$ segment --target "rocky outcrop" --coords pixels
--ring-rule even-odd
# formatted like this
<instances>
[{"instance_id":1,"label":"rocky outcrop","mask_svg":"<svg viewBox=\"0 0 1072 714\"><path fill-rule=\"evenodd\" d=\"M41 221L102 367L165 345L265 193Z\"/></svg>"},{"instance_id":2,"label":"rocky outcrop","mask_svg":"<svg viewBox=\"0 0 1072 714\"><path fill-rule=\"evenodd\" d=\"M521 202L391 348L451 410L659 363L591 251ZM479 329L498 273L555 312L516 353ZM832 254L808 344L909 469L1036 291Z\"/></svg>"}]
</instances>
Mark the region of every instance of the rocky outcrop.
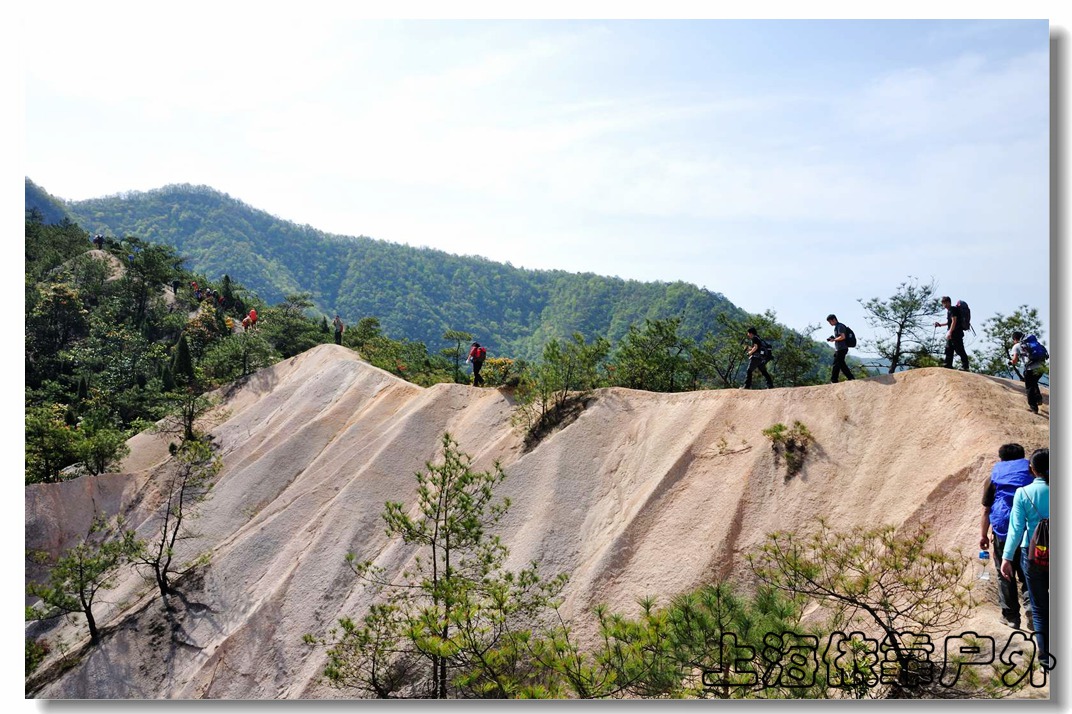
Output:
<instances>
[{"instance_id":1,"label":"rocky outcrop","mask_svg":"<svg viewBox=\"0 0 1072 714\"><path fill-rule=\"evenodd\" d=\"M179 628L171 637L151 589L134 573L126 573L98 619L111 625L102 645L87 652L78 665L33 694L53 698L298 698L346 696L318 682L324 654L301 643L303 633L322 634L341 616L359 617L370 600L343 560L352 551L398 573L413 553L385 536L381 515L385 500L414 500L415 472L437 457L441 434L448 430L483 469L500 460L508 476L499 491L514 504L500 529L515 568L536 559L545 573L570 573L565 610L582 625L597 602L630 611L639 595L669 596L719 578L748 578L743 556L774 529L806 527L820 514L838 528L888 523L906 527L930 523L939 547L971 551L977 541L980 489L1000 444L1016 440L1029 449L1049 444L1048 419L1027 412L1020 384L938 368L808 388L658 394L622 389L601 390L578 419L526 453L511 422L512 398L501 391L443 384L421 389L367 364L346 348L326 344L260 372L229 392L212 435L225 465L196 525L200 537L184 544L187 556L208 551L212 561L191 589ZM132 451L119 474L27 488L27 547L54 550L79 534L93 511L124 512L144 533L152 530L153 480L167 458L166 443L144 434L131 441ZM816 439L800 472L789 478L762 431L775 423L804 422ZM48 633L74 643L85 635L71 622Z\"/></svg>"}]
</instances>

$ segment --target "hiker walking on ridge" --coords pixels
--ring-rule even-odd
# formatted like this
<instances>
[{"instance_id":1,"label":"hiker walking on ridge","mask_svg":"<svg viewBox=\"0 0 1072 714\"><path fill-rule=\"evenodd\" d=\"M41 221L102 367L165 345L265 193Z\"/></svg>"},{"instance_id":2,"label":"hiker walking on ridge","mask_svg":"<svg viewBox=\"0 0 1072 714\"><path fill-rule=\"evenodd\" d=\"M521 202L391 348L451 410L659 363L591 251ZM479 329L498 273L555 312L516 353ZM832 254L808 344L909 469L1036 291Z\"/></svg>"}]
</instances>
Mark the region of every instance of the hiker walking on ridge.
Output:
<instances>
[{"instance_id":1,"label":"hiker walking on ridge","mask_svg":"<svg viewBox=\"0 0 1072 714\"><path fill-rule=\"evenodd\" d=\"M748 327L747 333L752 343L746 354L749 358L745 381L743 389L751 389L753 372L757 369L766 380L768 390L774 387L773 380L765 366L772 358L772 349L770 344L758 337L758 333L755 327Z\"/></svg>"},{"instance_id":2,"label":"hiker walking on ridge","mask_svg":"<svg viewBox=\"0 0 1072 714\"><path fill-rule=\"evenodd\" d=\"M1001 446L998 451L999 461L993 466L991 474L983 486L980 549L987 550L992 547L993 562L999 566L1005 550L1014 495L1017 489L1030 484L1033 480L1023 446L1017 443L1009 443ZM1020 564L1020 549L1017 542L1012 560L1014 577L1006 578L999 568L998 599L1004 623L1015 629L1021 629L1021 600L1025 611L1030 611L1025 573ZM1018 597L1017 579L1020 583L1020 592Z\"/></svg>"},{"instance_id":3,"label":"hiker walking on ridge","mask_svg":"<svg viewBox=\"0 0 1072 714\"><path fill-rule=\"evenodd\" d=\"M1014 367L1022 358L1025 363L1023 380L1025 384L1026 395L1030 411L1038 414L1041 397L1039 384L1048 355L1046 348L1042 345L1034 335L1025 335L1021 332L1017 331L1012 333L1014 344L1009 365Z\"/></svg>"},{"instance_id":4,"label":"hiker walking on ridge","mask_svg":"<svg viewBox=\"0 0 1072 714\"><path fill-rule=\"evenodd\" d=\"M1048 595L1048 547L1046 551L1046 563L1032 562L1032 537L1041 521L1045 519L1048 534L1048 521L1050 513L1049 490L1049 448L1035 450L1030 459L1030 469L1034 479L1031 483L1015 490L1001 568L1002 575L1009 579L1013 577L1013 560L1016 556L1016 549L1019 545L1021 565L1027 579L1029 598L1032 608L1033 631L1038 649L1038 661L1047 670L1052 668L1053 662L1048 649L1049 640Z\"/></svg>"},{"instance_id":5,"label":"hiker walking on ridge","mask_svg":"<svg viewBox=\"0 0 1072 714\"><path fill-rule=\"evenodd\" d=\"M473 341L465 363L472 363L473 373L473 385L477 387L483 386L484 382L480 374L480 371L486 358L486 349L477 342Z\"/></svg>"},{"instance_id":6,"label":"hiker walking on ridge","mask_svg":"<svg viewBox=\"0 0 1072 714\"><path fill-rule=\"evenodd\" d=\"M335 345L342 345L342 336L345 329L345 325L340 316L336 314L333 321L334 329Z\"/></svg>"},{"instance_id":7,"label":"hiker walking on ridge","mask_svg":"<svg viewBox=\"0 0 1072 714\"><path fill-rule=\"evenodd\" d=\"M103 250L104 244L104 236L101 234L96 234L92 240L93 244L95 245L97 250Z\"/></svg>"},{"instance_id":8,"label":"hiker walking on ridge","mask_svg":"<svg viewBox=\"0 0 1072 714\"><path fill-rule=\"evenodd\" d=\"M839 373L843 373L848 381L854 380L854 376L847 365L846 360L848 349L856 346L856 338L851 329L839 322L834 314L828 314L827 321L834 329L834 335L826 339L834 344L835 354L831 374L831 383L837 383L839 379Z\"/></svg>"},{"instance_id":9,"label":"hiker walking on ridge","mask_svg":"<svg viewBox=\"0 0 1072 714\"><path fill-rule=\"evenodd\" d=\"M945 360L944 367L953 368L954 353L960 357L963 371L969 371L969 359L964 346L964 334L969 318L965 315L961 300L954 306L949 296L943 296L940 301L947 312L947 319L945 323L934 322L935 327L947 326L948 330L946 336Z\"/></svg>"}]
</instances>

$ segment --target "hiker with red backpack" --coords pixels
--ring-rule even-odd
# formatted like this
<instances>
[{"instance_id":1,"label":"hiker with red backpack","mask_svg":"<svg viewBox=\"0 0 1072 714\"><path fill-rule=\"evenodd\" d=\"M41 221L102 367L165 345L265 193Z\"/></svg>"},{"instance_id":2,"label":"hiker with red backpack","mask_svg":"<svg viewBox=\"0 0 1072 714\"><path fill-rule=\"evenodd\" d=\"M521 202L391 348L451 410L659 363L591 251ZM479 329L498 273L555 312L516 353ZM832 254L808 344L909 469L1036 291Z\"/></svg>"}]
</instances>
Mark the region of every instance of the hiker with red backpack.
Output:
<instances>
[{"instance_id":1,"label":"hiker with red backpack","mask_svg":"<svg viewBox=\"0 0 1072 714\"><path fill-rule=\"evenodd\" d=\"M943 323L935 322L934 327L945 326L949 327L946 336L945 361L944 366L951 369L953 365L954 353L960 357L963 371L969 371L969 359L964 346L964 335L966 330L970 328L970 311L964 301L958 300L957 305L953 305L950 297L944 296L939 300L947 312L947 320Z\"/></svg>"},{"instance_id":2,"label":"hiker with red backpack","mask_svg":"<svg viewBox=\"0 0 1072 714\"><path fill-rule=\"evenodd\" d=\"M1001 573L1005 578L1012 579L1014 572L1013 560L1016 556L1016 548L1020 548L1021 566L1027 577L1028 592L1032 610L1033 630L1041 666L1047 670L1052 669L1054 660L1048 649L1048 601L1048 569L1049 551L1048 524L1050 512L1049 491L1049 448L1041 448L1032 453L1029 466L1034 479L1030 484L1019 488L1015 491L1001 566Z\"/></svg>"},{"instance_id":3,"label":"hiker with red backpack","mask_svg":"<svg viewBox=\"0 0 1072 714\"><path fill-rule=\"evenodd\" d=\"M486 349L477 342L473 341L466 360L467 364L471 362L473 369L473 385L479 387L483 386L484 382L480 374L480 371L486 358Z\"/></svg>"},{"instance_id":4,"label":"hiker with red backpack","mask_svg":"<svg viewBox=\"0 0 1072 714\"><path fill-rule=\"evenodd\" d=\"M1029 409L1037 415L1041 399L1041 393L1039 387L1039 383L1044 371L1045 363L1048 358L1048 352L1034 334L1025 336L1021 331L1012 332L1013 344L1009 366L1014 368L1022 359L1025 363L1023 377Z\"/></svg>"}]
</instances>

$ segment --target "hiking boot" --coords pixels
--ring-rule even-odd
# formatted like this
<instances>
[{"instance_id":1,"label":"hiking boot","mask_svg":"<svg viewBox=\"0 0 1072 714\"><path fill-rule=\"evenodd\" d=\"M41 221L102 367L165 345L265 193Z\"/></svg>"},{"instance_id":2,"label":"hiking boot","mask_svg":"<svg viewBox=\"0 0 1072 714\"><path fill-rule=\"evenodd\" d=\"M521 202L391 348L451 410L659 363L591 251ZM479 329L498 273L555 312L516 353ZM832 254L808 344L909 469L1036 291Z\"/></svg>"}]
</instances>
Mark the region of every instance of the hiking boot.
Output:
<instances>
[{"instance_id":1,"label":"hiking boot","mask_svg":"<svg viewBox=\"0 0 1072 714\"><path fill-rule=\"evenodd\" d=\"M1021 623L1019 620L1015 620L1008 618L1003 617L1002 620L1006 625L1013 629L1017 630L1021 629Z\"/></svg>"}]
</instances>

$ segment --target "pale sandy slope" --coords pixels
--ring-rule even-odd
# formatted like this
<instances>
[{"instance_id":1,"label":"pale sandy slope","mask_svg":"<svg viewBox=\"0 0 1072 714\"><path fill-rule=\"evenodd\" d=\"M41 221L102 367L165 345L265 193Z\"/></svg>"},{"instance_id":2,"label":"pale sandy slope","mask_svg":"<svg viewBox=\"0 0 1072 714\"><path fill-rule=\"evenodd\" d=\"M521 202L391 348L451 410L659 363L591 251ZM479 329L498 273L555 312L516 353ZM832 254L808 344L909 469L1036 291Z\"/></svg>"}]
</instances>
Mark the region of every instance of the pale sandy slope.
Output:
<instances>
[{"instance_id":1,"label":"pale sandy slope","mask_svg":"<svg viewBox=\"0 0 1072 714\"><path fill-rule=\"evenodd\" d=\"M748 578L743 556L774 529L805 527L822 514L836 527L933 524L938 546L971 554L977 548L980 488L1002 443L1017 440L1030 450L1049 443L1048 418L1027 412L1021 384L937 368L810 388L658 394L621 389L602 390L578 420L525 455L511 423L511 398L495 390L443 384L424 390L364 363L349 349L326 344L259 373L226 400L227 419L213 429L225 467L199 521L196 548L213 554L201 591L192 598L212 608L185 621L181 646L168 646L155 629L162 621L155 601L140 616L117 619L118 610L142 607L152 595L134 574L127 574L100 619L124 623L64 678L36 694L45 697L201 697L280 698L346 696L318 682L324 654L301 643L303 633L323 634L341 615L360 616L369 599L343 561L350 550L397 572L413 553L385 536L381 515L385 500L414 500L416 471L436 457L442 433L448 430L483 469L500 459L508 475L499 492L514 502L501 530L515 568L535 558L545 573L570 573L566 611L585 629L591 606L603 602L632 612L637 597L655 594L662 599L718 578ZM166 440L142 434L135 438L122 475L27 489L27 546L59 549L84 526L92 503L112 511L122 504L140 524L154 505L153 469L167 457ZM801 420L817 439L802 473L787 480L761 430ZM996 624L995 607L976 615L981 628ZM75 626L64 626L68 641L80 636Z\"/></svg>"}]
</instances>

